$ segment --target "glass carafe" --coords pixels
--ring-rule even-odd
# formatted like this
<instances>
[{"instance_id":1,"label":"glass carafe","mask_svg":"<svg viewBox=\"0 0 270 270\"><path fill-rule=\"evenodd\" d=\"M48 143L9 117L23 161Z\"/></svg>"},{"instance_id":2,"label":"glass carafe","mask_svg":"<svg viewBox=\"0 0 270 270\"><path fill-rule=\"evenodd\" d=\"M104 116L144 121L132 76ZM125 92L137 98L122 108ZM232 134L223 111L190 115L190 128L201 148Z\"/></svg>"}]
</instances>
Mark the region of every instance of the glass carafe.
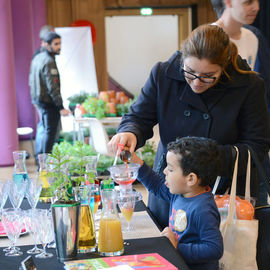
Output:
<instances>
[{"instance_id":1,"label":"glass carafe","mask_svg":"<svg viewBox=\"0 0 270 270\"><path fill-rule=\"evenodd\" d=\"M86 184L92 183L91 182L91 180L96 180L97 178L97 170L98 156L86 156L84 157L85 165L85 180Z\"/></svg>"},{"instance_id":2,"label":"glass carafe","mask_svg":"<svg viewBox=\"0 0 270 270\"><path fill-rule=\"evenodd\" d=\"M86 186L82 186L74 187L73 190L74 196L76 201L80 201L81 203L80 223L79 228L79 235L78 252L81 253L86 253L95 251L96 247L96 240L94 223L93 216L89 203L90 203L91 192L92 192L90 185Z\"/></svg>"},{"instance_id":3,"label":"glass carafe","mask_svg":"<svg viewBox=\"0 0 270 270\"><path fill-rule=\"evenodd\" d=\"M48 155L47 153L43 153L38 155L39 165L39 176L42 182L42 190L40 195L40 199L44 202L49 202L53 194L52 190L51 190L47 175L49 171L48 159Z\"/></svg>"},{"instance_id":4,"label":"glass carafe","mask_svg":"<svg viewBox=\"0 0 270 270\"><path fill-rule=\"evenodd\" d=\"M99 229L98 247L98 251L101 255L106 256L113 256L122 255L124 251L123 240L121 225L116 205L117 192L109 187L104 188L101 184L101 190L102 210Z\"/></svg>"},{"instance_id":5,"label":"glass carafe","mask_svg":"<svg viewBox=\"0 0 270 270\"><path fill-rule=\"evenodd\" d=\"M17 184L19 184L24 181L29 181L29 179L27 171L25 162L26 156L26 151L14 151L13 154L14 164L13 181Z\"/></svg>"}]
</instances>

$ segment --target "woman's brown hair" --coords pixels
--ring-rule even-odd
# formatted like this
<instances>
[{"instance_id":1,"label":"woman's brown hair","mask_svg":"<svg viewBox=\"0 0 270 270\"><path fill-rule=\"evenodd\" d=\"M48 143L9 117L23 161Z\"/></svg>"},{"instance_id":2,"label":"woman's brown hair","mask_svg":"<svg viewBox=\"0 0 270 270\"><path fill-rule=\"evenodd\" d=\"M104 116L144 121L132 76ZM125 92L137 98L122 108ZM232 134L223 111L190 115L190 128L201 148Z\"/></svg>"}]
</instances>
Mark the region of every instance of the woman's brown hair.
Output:
<instances>
[{"instance_id":1,"label":"woman's brown hair","mask_svg":"<svg viewBox=\"0 0 270 270\"><path fill-rule=\"evenodd\" d=\"M252 73L256 73L254 72L240 69L237 63L238 50L235 44L231 42L229 37L220 26L206 24L200 26L191 32L187 39L182 43L181 48L182 55L183 59L190 57L195 57L199 59L207 59L210 63L219 65L228 78L230 77L226 71L227 66L231 63L236 71L243 74Z\"/></svg>"}]
</instances>

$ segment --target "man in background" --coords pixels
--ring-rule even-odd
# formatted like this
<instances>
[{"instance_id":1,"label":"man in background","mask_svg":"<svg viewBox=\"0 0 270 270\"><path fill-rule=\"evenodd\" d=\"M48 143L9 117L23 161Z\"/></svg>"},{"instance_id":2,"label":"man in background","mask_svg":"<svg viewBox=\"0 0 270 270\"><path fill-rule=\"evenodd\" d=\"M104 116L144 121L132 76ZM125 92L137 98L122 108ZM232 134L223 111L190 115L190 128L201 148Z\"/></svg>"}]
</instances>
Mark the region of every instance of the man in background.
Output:
<instances>
[{"instance_id":1,"label":"man in background","mask_svg":"<svg viewBox=\"0 0 270 270\"><path fill-rule=\"evenodd\" d=\"M38 154L51 152L53 145L57 138L57 130L60 120L60 115L65 116L69 114L69 110L64 109L60 89L60 81L59 74L55 59L55 56L60 54L61 48L61 37L54 32L48 32L44 38L45 44L44 50L35 56L32 60L30 71L29 80L32 101L38 112L40 120L37 127L36 140L36 162Z\"/></svg>"},{"instance_id":2,"label":"man in background","mask_svg":"<svg viewBox=\"0 0 270 270\"><path fill-rule=\"evenodd\" d=\"M45 44L46 44L45 40L46 36L49 32L53 32L54 31L54 27L50 25L45 25L43 26L42 26L40 30L39 35L41 42L41 44L39 48L34 52L33 57L33 59L36 55L45 50Z\"/></svg>"},{"instance_id":3,"label":"man in background","mask_svg":"<svg viewBox=\"0 0 270 270\"><path fill-rule=\"evenodd\" d=\"M237 46L239 55L248 62L252 70L256 71L264 79L266 86L266 90L269 113L270 111L270 72L269 68L270 64L270 50L268 45L260 30L255 27L250 25L254 22L259 10L259 1L257 0L246 1L240 0L211 0L212 5L218 16L218 20L214 24L220 26L229 35L231 39Z\"/></svg>"},{"instance_id":4,"label":"man in background","mask_svg":"<svg viewBox=\"0 0 270 270\"><path fill-rule=\"evenodd\" d=\"M212 6L217 14L218 20L214 23L222 28L229 35L231 40L237 45L239 55L246 60L252 70L256 71L264 79L266 88L266 93L268 105L268 110L270 114L270 49L265 39L259 29L251 25L254 21L259 11L259 0L253 0L247 1L239 0L211 0ZM268 204L267 199L267 193L263 183L260 184L260 204L264 205ZM268 177L270 178L270 166L269 157L267 157L263 164Z\"/></svg>"}]
</instances>

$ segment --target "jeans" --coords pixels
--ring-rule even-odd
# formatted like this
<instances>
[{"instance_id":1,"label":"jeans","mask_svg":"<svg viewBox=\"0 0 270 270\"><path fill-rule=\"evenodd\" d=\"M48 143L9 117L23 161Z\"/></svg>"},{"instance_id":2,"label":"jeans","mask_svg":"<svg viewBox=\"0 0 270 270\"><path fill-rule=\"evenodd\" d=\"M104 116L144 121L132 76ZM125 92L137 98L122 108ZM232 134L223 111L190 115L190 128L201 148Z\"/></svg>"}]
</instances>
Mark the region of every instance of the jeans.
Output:
<instances>
[{"instance_id":1,"label":"jeans","mask_svg":"<svg viewBox=\"0 0 270 270\"><path fill-rule=\"evenodd\" d=\"M38 154L43 153L50 153L55 142L56 142L58 133L58 128L60 120L60 113L58 108L54 106L45 106L35 105L39 115L40 120L37 126L36 139L36 161L37 159Z\"/></svg>"}]
</instances>

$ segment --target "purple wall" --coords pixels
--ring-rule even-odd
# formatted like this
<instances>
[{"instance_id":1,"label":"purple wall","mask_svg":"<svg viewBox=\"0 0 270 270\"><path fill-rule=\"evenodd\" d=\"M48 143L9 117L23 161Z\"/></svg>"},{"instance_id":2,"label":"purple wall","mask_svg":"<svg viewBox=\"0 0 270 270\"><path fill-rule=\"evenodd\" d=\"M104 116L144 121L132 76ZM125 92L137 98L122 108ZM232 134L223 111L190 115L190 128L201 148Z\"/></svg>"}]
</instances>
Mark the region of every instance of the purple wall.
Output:
<instances>
[{"instance_id":1,"label":"purple wall","mask_svg":"<svg viewBox=\"0 0 270 270\"><path fill-rule=\"evenodd\" d=\"M16 93L17 99L18 121L18 127L28 126L34 128L35 126L35 111L33 106L31 102L30 93L28 82L29 70L32 57L33 53L32 40L32 0L12 0L11 3L12 16L13 32L14 50L15 62L15 73Z\"/></svg>"},{"instance_id":2,"label":"purple wall","mask_svg":"<svg viewBox=\"0 0 270 270\"><path fill-rule=\"evenodd\" d=\"M47 24L46 5L46 0L32 0L32 15L33 21L32 19L33 25L33 47L34 51L40 47L39 31L42 26Z\"/></svg>"},{"instance_id":3,"label":"purple wall","mask_svg":"<svg viewBox=\"0 0 270 270\"><path fill-rule=\"evenodd\" d=\"M17 112L16 103L14 69L14 58L13 45L12 26L11 9L10 0L0 0L0 33L1 37L0 48L0 117L0 126L1 130L0 135L0 166L12 165L13 161L12 152L18 149L18 137L16 132L17 124Z\"/></svg>"}]
</instances>

